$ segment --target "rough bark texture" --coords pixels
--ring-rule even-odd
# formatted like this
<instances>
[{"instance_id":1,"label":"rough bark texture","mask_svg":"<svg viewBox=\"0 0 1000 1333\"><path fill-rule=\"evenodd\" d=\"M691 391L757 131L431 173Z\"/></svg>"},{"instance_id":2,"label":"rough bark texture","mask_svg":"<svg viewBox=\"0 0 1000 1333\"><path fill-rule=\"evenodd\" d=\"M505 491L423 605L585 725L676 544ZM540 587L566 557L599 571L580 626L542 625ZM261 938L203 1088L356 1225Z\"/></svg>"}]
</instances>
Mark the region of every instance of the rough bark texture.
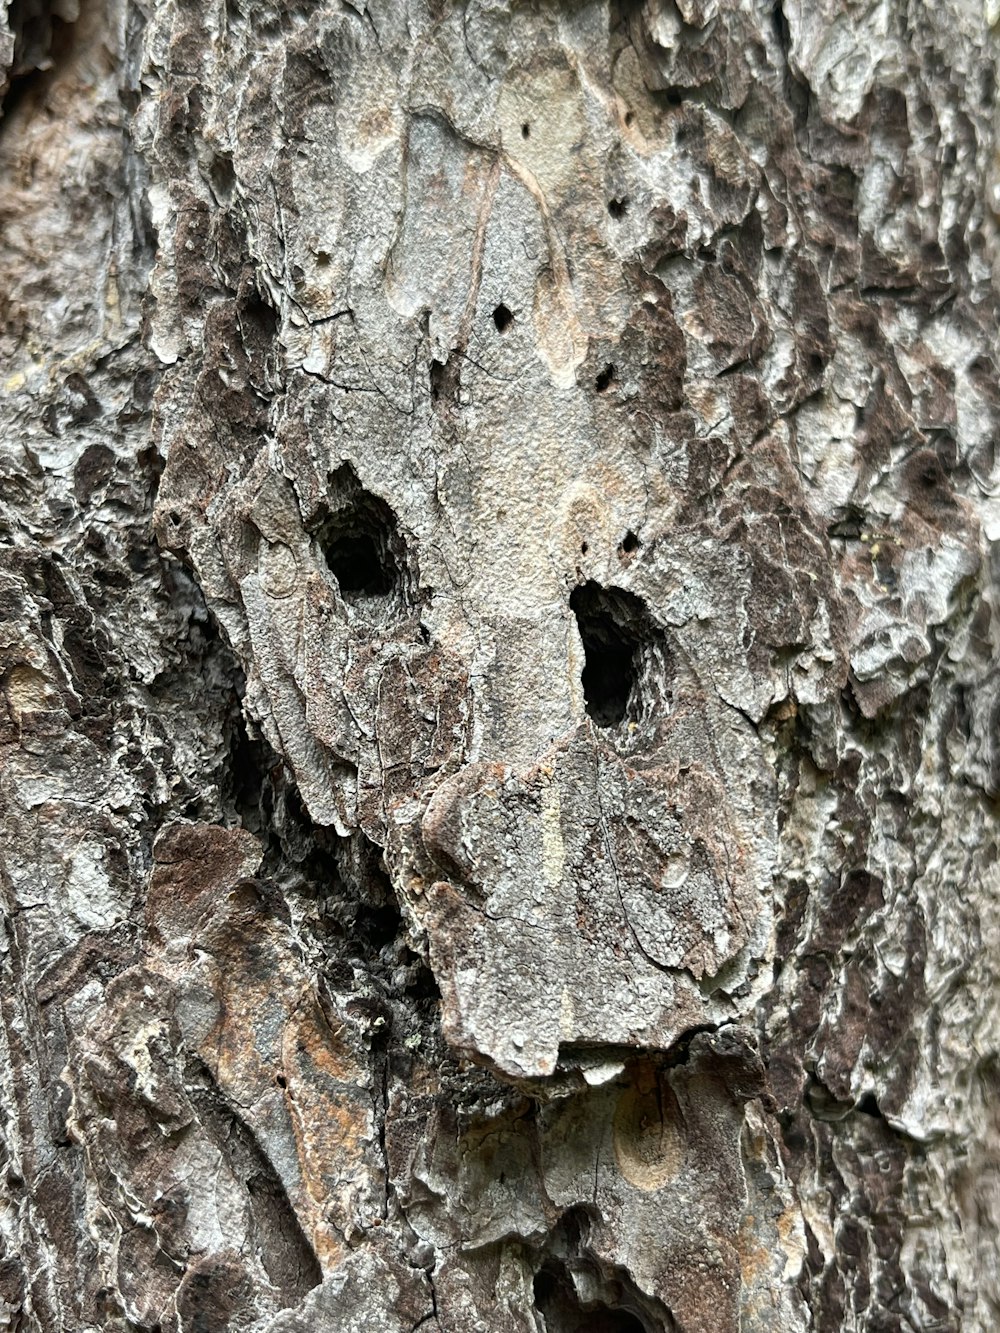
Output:
<instances>
[{"instance_id":1,"label":"rough bark texture","mask_svg":"<svg viewBox=\"0 0 1000 1333\"><path fill-rule=\"evenodd\" d=\"M991 1330L1000 1322L995 1246L1000 1217L998 604L997 160L994 5L962 0L369 0L10 0L0 6L0 302L4 447L0 461L0 798L4 831L0 1080L0 1322L6 1329L445 1333Z\"/></svg>"}]
</instances>

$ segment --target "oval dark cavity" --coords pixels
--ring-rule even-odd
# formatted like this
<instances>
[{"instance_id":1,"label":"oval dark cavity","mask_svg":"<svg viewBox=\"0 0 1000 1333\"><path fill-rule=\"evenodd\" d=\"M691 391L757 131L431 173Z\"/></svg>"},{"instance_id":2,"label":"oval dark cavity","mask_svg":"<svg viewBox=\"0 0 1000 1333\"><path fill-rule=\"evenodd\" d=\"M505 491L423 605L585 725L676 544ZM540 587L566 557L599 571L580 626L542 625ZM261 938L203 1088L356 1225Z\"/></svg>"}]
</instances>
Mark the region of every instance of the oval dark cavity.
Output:
<instances>
[{"instance_id":1,"label":"oval dark cavity","mask_svg":"<svg viewBox=\"0 0 1000 1333\"><path fill-rule=\"evenodd\" d=\"M546 1264L533 1278L534 1307L542 1314L547 1333L580 1333L584 1329L594 1333L645 1333L645 1326L636 1316L625 1310L598 1303L582 1304L565 1265L556 1260Z\"/></svg>"},{"instance_id":2,"label":"oval dark cavity","mask_svg":"<svg viewBox=\"0 0 1000 1333\"><path fill-rule=\"evenodd\" d=\"M317 533L317 538L328 567L338 584L342 596L350 603L390 597L401 585L403 548L394 514L385 502L362 487L352 468L345 464L330 478L331 512Z\"/></svg>"},{"instance_id":3,"label":"oval dark cavity","mask_svg":"<svg viewBox=\"0 0 1000 1333\"><path fill-rule=\"evenodd\" d=\"M595 388L598 393L602 393L606 391L615 379L615 367L612 363L608 363L604 368L595 378Z\"/></svg>"},{"instance_id":4,"label":"oval dark cavity","mask_svg":"<svg viewBox=\"0 0 1000 1333\"><path fill-rule=\"evenodd\" d=\"M349 601L360 597L384 597L392 591L394 579L373 534L367 533L354 534L346 533L328 539L324 552L329 568L336 578L343 596Z\"/></svg>"},{"instance_id":5,"label":"oval dark cavity","mask_svg":"<svg viewBox=\"0 0 1000 1333\"><path fill-rule=\"evenodd\" d=\"M620 220L625 217L628 210L629 201L627 197L609 199L607 206L608 213L616 220Z\"/></svg>"},{"instance_id":6,"label":"oval dark cavity","mask_svg":"<svg viewBox=\"0 0 1000 1333\"><path fill-rule=\"evenodd\" d=\"M496 306L493 312L493 321L498 331L503 334L513 321L513 314L505 304L501 303Z\"/></svg>"},{"instance_id":7,"label":"oval dark cavity","mask_svg":"<svg viewBox=\"0 0 1000 1333\"><path fill-rule=\"evenodd\" d=\"M619 725L625 718L639 672L639 652L642 642L640 628L646 620L645 609L640 599L621 589L605 589L592 580L574 589L570 599L585 653L585 663L582 673L586 710L597 726L607 728Z\"/></svg>"},{"instance_id":8,"label":"oval dark cavity","mask_svg":"<svg viewBox=\"0 0 1000 1333\"><path fill-rule=\"evenodd\" d=\"M232 157L228 154L215 154L212 159L209 171L212 190L220 203L229 203L232 199L236 184L236 176Z\"/></svg>"}]
</instances>

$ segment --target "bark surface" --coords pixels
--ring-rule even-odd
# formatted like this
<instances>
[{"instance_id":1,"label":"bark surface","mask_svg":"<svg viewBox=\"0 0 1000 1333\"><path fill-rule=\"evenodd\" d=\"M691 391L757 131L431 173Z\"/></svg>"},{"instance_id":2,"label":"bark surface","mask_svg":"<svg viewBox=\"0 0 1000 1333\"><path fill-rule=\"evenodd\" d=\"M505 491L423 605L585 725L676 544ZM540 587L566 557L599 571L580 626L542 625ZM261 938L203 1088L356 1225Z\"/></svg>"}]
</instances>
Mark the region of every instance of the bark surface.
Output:
<instances>
[{"instance_id":1,"label":"bark surface","mask_svg":"<svg viewBox=\"0 0 1000 1333\"><path fill-rule=\"evenodd\" d=\"M0 1021L0 1326L14 1330L278 1333L581 1333L993 1330L1000 1321L1000 1058L1000 681L997 321L999 189L995 0L368 0L9 0L0 6L0 817L3 826Z\"/></svg>"}]
</instances>

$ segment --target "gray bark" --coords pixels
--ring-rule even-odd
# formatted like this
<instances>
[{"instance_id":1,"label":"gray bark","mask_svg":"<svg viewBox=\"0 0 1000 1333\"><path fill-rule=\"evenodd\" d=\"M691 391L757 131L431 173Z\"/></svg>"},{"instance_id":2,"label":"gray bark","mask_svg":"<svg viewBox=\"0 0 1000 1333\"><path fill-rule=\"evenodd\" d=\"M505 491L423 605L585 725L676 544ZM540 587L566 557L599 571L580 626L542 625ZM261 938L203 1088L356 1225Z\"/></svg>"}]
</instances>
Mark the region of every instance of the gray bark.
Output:
<instances>
[{"instance_id":1,"label":"gray bark","mask_svg":"<svg viewBox=\"0 0 1000 1333\"><path fill-rule=\"evenodd\" d=\"M960 0L369 0L10 0L0 7L0 396L0 776L3 987L0 993L0 1326L24 1330L523 1333L991 1329L997 1327L1000 695L996 601L998 505L996 5Z\"/></svg>"}]
</instances>

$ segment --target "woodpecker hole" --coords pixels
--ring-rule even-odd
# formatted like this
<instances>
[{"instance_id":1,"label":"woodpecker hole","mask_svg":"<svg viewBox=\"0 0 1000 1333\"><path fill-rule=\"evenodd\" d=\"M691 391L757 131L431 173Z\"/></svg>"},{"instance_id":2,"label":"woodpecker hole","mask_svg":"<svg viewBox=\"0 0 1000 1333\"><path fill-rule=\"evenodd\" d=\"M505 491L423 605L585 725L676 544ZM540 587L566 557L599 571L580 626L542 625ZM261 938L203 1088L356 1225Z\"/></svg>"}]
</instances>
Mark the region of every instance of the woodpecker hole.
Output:
<instances>
[{"instance_id":1,"label":"woodpecker hole","mask_svg":"<svg viewBox=\"0 0 1000 1333\"><path fill-rule=\"evenodd\" d=\"M625 719L638 677L641 638L638 628L644 621L644 611L639 599L621 589L607 590L592 580L574 589L570 600L584 649L585 661L581 677L587 713L598 727L611 728L620 725Z\"/></svg>"},{"instance_id":2,"label":"woodpecker hole","mask_svg":"<svg viewBox=\"0 0 1000 1333\"><path fill-rule=\"evenodd\" d=\"M598 393L603 393L608 389L614 380L615 376L615 366L609 362L595 378L595 388Z\"/></svg>"},{"instance_id":3,"label":"woodpecker hole","mask_svg":"<svg viewBox=\"0 0 1000 1333\"><path fill-rule=\"evenodd\" d=\"M352 468L346 464L331 476L331 503L334 507L317 533L318 542L327 564L345 601L352 603L388 598L401 587L403 570L403 545L393 513L385 502L362 488Z\"/></svg>"}]
</instances>

